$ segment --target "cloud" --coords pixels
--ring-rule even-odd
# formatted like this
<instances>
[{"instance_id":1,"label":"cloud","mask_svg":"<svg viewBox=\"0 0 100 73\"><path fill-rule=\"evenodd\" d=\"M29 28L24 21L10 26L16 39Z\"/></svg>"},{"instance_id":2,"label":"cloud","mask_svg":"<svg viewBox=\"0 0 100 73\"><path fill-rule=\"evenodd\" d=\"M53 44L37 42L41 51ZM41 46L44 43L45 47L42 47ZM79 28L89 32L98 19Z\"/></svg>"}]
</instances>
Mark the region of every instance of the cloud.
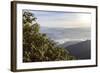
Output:
<instances>
[{"instance_id":1,"label":"cloud","mask_svg":"<svg viewBox=\"0 0 100 73\"><path fill-rule=\"evenodd\" d=\"M86 27L84 28L89 27L91 26L91 13L76 13L72 12L74 13L70 12L72 13L68 12L51 12L47 11L49 12L45 11L33 11L35 10L31 11L36 17L37 18L37 22L41 25L40 26L50 27L54 27L58 28L56 27L69 28L77 28L78 27L83 28Z\"/></svg>"}]
</instances>

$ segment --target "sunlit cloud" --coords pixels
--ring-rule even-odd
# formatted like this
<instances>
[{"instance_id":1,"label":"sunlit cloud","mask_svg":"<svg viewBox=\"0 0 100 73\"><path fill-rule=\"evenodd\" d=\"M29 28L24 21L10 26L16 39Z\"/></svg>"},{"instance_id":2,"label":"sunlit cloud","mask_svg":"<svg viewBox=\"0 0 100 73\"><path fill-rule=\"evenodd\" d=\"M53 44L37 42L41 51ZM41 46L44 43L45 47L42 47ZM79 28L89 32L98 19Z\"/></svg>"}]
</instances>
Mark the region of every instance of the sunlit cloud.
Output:
<instances>
[{"instance_id":1,"label":"sunlit cloud","mask_svg":"<svg viewBox=\"0 0 100 73\"><path fill-rule=\"evenodd\" d=\"M51 12L47 11L49 12L43 11L31 11L35 16L37 18L37 22L41 25L39 26L49 27L53 28L52 27L60 28L58 27L63 28L90 28L91 26L91 13L76 13L72 12L74 13L70 12L72 13L68 12Z\"/></svg>"}]
</instances>

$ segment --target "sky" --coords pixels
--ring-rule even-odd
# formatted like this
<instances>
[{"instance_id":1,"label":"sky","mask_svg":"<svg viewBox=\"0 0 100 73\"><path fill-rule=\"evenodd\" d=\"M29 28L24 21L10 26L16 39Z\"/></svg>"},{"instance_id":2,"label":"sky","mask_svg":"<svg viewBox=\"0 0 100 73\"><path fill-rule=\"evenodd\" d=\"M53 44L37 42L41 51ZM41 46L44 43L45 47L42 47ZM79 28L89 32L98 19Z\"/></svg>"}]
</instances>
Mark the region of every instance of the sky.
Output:
<instances>
[{"instance_id":1,"label":"sky","mask_svg":"<svg viewBox=\"0 0 100 73\"><path fill-rule=\"evenodd\" d=\"M78 13L74 12L62 12L48 11L36 11L32 10L29 12L32 12L35 16L37 19L36 21L41 25L39 26L52 28L54 27L55 28L90 28L91 26L91 13L84 13L76 12Z\"/></svg>"},{"instance_id":2,"label":"sky","mask_svg":"<svg viewBox=\"0 0 100 73\"><path fill-rule=\"evenodd\" d=\"M63 43L67 41L71 41L75 40L73 41L77 40L80 41L89 39L88 40L92 39L91 38L91 13L84 13L80 12L82 13L78 12L77 13L75 12L63 12L47 11L40 11L30 10L30 12L34 14L34 16L38 19L36 20L39 25L40 23L40 31L41 33L45 33L49 38L56 41L56 42Z\"/></svg>"}]
</instances>

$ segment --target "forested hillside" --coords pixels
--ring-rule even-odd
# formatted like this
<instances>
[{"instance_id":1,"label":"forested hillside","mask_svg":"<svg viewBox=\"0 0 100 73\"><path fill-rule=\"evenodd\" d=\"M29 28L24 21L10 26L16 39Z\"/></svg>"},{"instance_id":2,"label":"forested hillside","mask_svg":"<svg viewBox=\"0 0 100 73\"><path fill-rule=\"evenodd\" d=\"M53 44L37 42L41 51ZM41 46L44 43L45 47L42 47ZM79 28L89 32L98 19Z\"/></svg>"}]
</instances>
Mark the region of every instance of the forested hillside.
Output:
<instances>
[{"instance_id":1,"label":"forested hillside","mask_svg":"<svg viewBox=\"0 0 100 73\"><path fill-rule=\"evenodd\" d=\"M40 24L37 23L36 20L37 19L34 14L28 11L24 11L23 14L23 62L32 62L47 61L52 61L67 60L71 60L76 59L74 56L70 55L70 53L65 49L57 46L57 44L52 40L47 37L45 33L40 33Z\"/></svg>"}]
</instances>

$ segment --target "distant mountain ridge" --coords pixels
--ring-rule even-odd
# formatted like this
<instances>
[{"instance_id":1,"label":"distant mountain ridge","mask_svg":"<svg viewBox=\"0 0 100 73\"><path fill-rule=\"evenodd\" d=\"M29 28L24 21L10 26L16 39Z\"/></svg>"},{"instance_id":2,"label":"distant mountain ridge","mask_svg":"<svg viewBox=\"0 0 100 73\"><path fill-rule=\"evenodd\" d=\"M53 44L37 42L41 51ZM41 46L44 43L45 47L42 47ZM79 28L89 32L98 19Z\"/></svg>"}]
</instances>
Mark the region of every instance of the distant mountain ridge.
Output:
<instances>
[{"instance_id":1,"label":"distant mountain ridge","mask_svg":"<svg viewBox=\"0 0 100 73\"><path fill-rule=\"evenodd\" d=\"M71 54L74 56L79 59L90 59L91 57L91 40L87 40L82 42L81 42L71 45L70 45L66 47L65 47L70 53Z\"/></svg>"},{"instance_id":2,"label":"distant mountain ridge","mask_svg":"<svg viewBox=\"0 0 100 73\"><path fill-rule=\"evenodd\" d=\"M58 45L60 47L66 48L67 47L71 45L77 44L78 43L83 41L69 41Z\"/></svg>"}]
</instances>

